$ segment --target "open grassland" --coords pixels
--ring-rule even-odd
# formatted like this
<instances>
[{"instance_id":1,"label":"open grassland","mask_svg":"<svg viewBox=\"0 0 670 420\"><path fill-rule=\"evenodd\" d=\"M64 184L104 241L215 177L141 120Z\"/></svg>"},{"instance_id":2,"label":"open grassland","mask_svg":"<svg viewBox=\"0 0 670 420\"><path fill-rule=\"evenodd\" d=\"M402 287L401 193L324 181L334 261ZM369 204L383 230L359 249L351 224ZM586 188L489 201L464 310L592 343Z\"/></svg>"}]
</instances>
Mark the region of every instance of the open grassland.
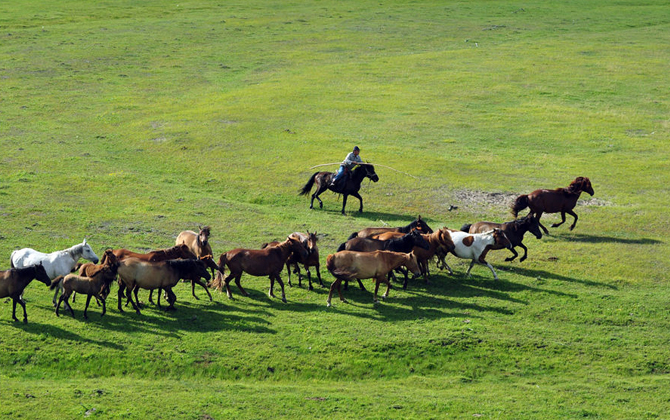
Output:
<instances>
[{"instance_id":1,"label":"open grassland","mask_svg":"<svg viewBox=\"0 0 670 420\"><path fill-rule=\"evenodd\" d=\"M214 293L214 302L193 298L186 283L176 286L177 312L163 312L148 304L141 315L117 312L115 285L104 318L93 303L84 322L82 298L74 306L77 318L54 316L50 290L35 281L25 290L29 324L11 322L11 300L0 300L0 417L5 418L369 418L667 418L670 411L670 333L668 176L670 95L668 82L670 16L665 1L462 2L428 1L209 2L27 0L0 2L0 256L7 270L11 251L26 247L52 252L88 239L99 256L108 247L145 251L172 246L179 231L210 225L215 255L236 247L254 248L297 231L318 231L322 261L352 232L367 226L401 226L420 215L434 228L482 220L507 221L512 197L539 188L566 187L577 175L591 178L595 197L583 196L575 211L581 216L574 232L564 225L539 241L527 234L528 260L504 262L507 251L492 252L488 258L502 279L496 283L481 265L466 279L467 264L450 257L454 277L433 267L429 285L415 279L406 291L395 286L387 300L373 305L371 293L352 287L345 293L349 301L326 309L327 288L287 287L288 304L267 297L268 278L241 278L251 297ZM356 144L364 159L402 171L377 166L380 182L363 184L364 214L351 199L346 217L340 214L341 198L324 193L324 209L308 210L309 200L296 194L319 164L337 162ZM557 215L544 215L545 226L558 220ZM334 280L322 267L326 286Z\"/></svg>"}]
</instances>

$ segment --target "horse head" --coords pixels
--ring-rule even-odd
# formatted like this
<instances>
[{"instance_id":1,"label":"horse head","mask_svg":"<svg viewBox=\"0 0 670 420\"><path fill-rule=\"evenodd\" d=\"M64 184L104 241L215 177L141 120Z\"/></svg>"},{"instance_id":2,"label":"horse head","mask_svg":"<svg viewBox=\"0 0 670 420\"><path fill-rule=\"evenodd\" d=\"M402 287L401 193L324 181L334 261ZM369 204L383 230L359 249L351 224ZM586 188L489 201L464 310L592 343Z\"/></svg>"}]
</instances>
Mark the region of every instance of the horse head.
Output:
<instances>
[{"instance_id":1,"label":"horse head","mask_svg":"<svg viewBox=\"0 0 670 420\"><path fill-rule=\"evenodd\" d=\"M119 260L118 259L111 249L107 248L104 252L103 256L100 263L109 267L113 267L117 268L120 264Z\"/></svg>"},{"instance_id":2,"label":"horse head","mask_svg":"<svg viewBox=\"0 0 670 420\"><path fill-rule=\"evenodd\" d=\"M511 242L508 238L507 236L502 229L496 228L495 228L493 232L493 236L497 245L502 245L502 246L511 250L513 247Z\"/></svg>"},{"instance_id":3,"label":"horse head","mask_svg":"<svg viewBox=\"0 0 670 420\"><path fill-rule=\"evenodd\" d=\"M420 215L419 215L416 220L416 227L425 233L433 233L433 231L423 220Z\"/></svg>"},{"instance_id":4,"label":"horse head","mask_svg":"<svg viewBox=\"0 0 670 420\"><path fill-rule=\"evenodd\" d=\"M374 166L371 164L360 164L359 167L363 169L365 172L364 176L369 178L374 182L378 182L379 178L375 171Z\"/></svg>"},{"instance_id":5,"label":"horse head","mask_svg":"<svg viewBox=\"0 0 670 420\"><path fill-rule=\"evenodd\" d=\"M300 240L297 239L290 236L286 238L288 242L289 242L291 251L295 253L295 255L298 255L300 259L303 259L308 257L308 251Z\"/></svg>"},{"instance_id":6,"label":"horse head","mask_svg":"<svg viewBox=\"0 0 670 420\"><path fill-rule=\"evenodd\" d=\"M51 284L51 280L48 275L45 268L42 263L41 261L39 264L33 266L34 268L34 273L35 279L43 283L48 286L52 285Z\"/></svg>"},{"instance_id":7,"label":"horse head","mask_svg":"<svg viewBox=\"0 0 670 420\"><path fill-rule=\"evenodd\" d=\"M591 184L589 178L585 177L577 177L570 185L568 188L570 192L574 193L578 193L582 191L586 192L592 196L594 195L594 191Z\"/></svg>"},{"instance_id":8,"label":"horse head","mask_svg":"<svg viewBox=\"0 0 670 420\"><path fill-rule=\"evenodd\" d=\"M310 255L318 250L317 246L317 242L318 238L315 232L309 233L311 232L307 231L308 235L307 248Z\"/></svg>"},{"instance_id":9,"label":"horse head","mask_svg":"<svg viewBox=\"0 0 670 420\"><path fill-rule=\"evenodd\" d=\"M419 277L417 276L421 275L421 271L419 267L417 258L413 251L408 254L408 258L405 264L406 268L412 272L414 278Z\"/></svg>"},{"instance_id":10,"label":"horse head","mask_svg":"<svg viewBox=\"0 0 670 420\"><path fill-rule=\"evenodd\" d=\"M517 220L521 222L521 225L526 227L526 230L534 235L538 239L542 239L542 231L540 230L539 221L534 214L530 214L521 219Z\"/></svg>"},{"instance_id":11,"label":"horse head","mask_svg":"<svg viewBox=\"0 0 670 420\"><path fill-rule=\"evenodd\" d=\"M199 233L197 237L197 240L201 247L202 246L206 246L208 242L208 239L210 235L210 227L208 226L204 226L206 227L201 227Z\"/></svg>"},{"instance_id":12,"label":"horse head","mask_svg":"<svg viewBox=\"0 0 670 420\"><path fill-rule=\"evenodd\" d=\"M90 261L96 264L99 262L99 259L85 239L84 239L81 245L82 245L81 250L81 257Z\"/></svg>"},{"instance_id":13,"label":"horse head","mask_svg":"<svg viewBox=\"0 0 670 420\"><path fill-rule=\"evenodd\" d=\"M412 230L409 234L405 235L410 239L413 244L413 245L426 250L430 249L430 245L428 241L425 239L419 230Z\"/></svg>"}]
</instances>

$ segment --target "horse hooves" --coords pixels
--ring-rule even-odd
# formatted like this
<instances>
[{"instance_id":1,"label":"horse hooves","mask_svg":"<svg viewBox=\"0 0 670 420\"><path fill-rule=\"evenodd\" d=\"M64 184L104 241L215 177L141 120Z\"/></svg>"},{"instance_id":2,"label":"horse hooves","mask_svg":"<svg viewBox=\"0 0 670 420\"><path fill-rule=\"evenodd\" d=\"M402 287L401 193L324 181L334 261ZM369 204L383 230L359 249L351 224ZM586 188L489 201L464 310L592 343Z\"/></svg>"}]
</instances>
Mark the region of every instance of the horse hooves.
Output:
<instances>
[{"instance_id":1,"label":"horse hooves","mask_svg":"<svg viewBox=\"0 0 670 420\"><path fill-rule=\"evenodd\" d=\"M315 289L311 286L309 286L308 290L311 291L313 291Z\"/></svg>"},{"instance_id":2,"label":"horse hooves","mask_svg":"<svg viewBox=\"0 0 670 420\"><path fill-rule=\"evenodd\" d=\"M327 307L331 307L331 305L332 307L331 302L327 302Z\"/></svg>"},{"instance_id":3,"label":"horse hooves","mask_svg":"<svg viewBox=\"0 0 670 420\"><path fill-rule=\"evenodd\" d=\"M283 296L282 301L283 303L287 303L287 299L284 297Z\"/></svg>"},{"instance_id":4,"label":"horse hooves","mask_svg":"<svg viewBox=\"0 0 670 420\"><path fill-rule=\"evenodd\" d=\"M27 318L24 318L23 323L26 324L28 323Z\"/></svg>"}]
</instances>

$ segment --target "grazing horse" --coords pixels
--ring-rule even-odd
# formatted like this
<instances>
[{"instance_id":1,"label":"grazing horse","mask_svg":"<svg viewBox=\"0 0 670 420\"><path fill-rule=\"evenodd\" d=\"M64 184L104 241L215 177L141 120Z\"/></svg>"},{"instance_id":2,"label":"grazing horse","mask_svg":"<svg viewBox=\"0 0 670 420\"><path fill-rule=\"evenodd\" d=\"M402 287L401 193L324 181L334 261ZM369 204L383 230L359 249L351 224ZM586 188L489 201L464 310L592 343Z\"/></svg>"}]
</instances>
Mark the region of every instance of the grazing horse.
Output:
<instances>
[{"instance_id":1,"label":"grazing horse","mask_svg":"<svg viewBox=\"0 0 670 420\"><path fill-rule=\"evenodd\" d=\"M336 174L332 172L317 172L312 175L308 182L304 185L299 194L306 195L310 193L312 186L316 183L316 192L311 196L310 209L313 209L313 204L315 197L319 202L320 208L324 207L319 195L328 189L337 193L343 194L343 202L341 214L344 214L348 196L350 195L359 199L360 203L359 212L363 212L363 200L359 193L362 181L367 177L374 182L378 182L379 178L375 171L374 166L370 164L358 164L351 172L343 187L339 185L332 186L331 181Z\"/></svg>"},{"instance_id":2,"label":"grazing horse","mask_svg":"<svg viewBox=\"0 0 670 420\"><path fill-rule=\"evenodd\" d=\"M269 246L261 250L242 249L238 248L221 254L218 265L220 269L211 285L219 290L225 285L228 298L233 299L229 284L231 280L235 278L235 283L243 295L248 296L247 292L243 289L240 282L243 271L253 276L269 276L271 283L268 295L274 298L273 288L275 280L280 284L282 291L282 301L286 302L284 287L280 274L291 253L297 254L301 258L307 257L307 251L300 240L288 236L287 239L275 246ZM223 277L226 265L231 272L227 277Z\"/></svg>"},{"instance_id":3,"label":"grazing horse","mask_svg":"<svg viewBox=\"0 0 670 420\"><path fill-rule=\"evenodd\" d=\"M530 209L530 213L535 215L541 228L548 235L548 230L539 221L543 213L561 213L562 222L552 224L551 227L558 227L566 221L565 212L574 217L574 221L568 230L573 230L578 220L578 216L573 210L579 198L582 191L586 192L592 196L595 194L589 178L583 177L577 177L567 188L558 188L553 190L543 189L536 190L527 195L522 195L518 196L512 206L512 214L516 219L518 212L528 207Z\"/></svg>"},{"instance_id":4,"label":"grazing horse","mask_svg":"<svg viewBox=\"0 0 670 420\"><path fill-rule=\"evenodd\" d=\"M477 222L473 224L465 224L461 227L461 231L471 233L482 233L497 228L501 229L505 234L512 245L509 249L513 254L513 256L506 258L505 261L512 261L519 255L513 248L517 246L522 248L524 253L519 261L522 262L527 258L527 247L522 243L523 237L526 232L530 232L538 239L542 239L542 231L540 230L538 218L531 214L522 218L507 222L502 223L484 222ZM499 245L490 249L501 249L504 247Z\"/></svg>"},{"instance_id":5,"label":"grazing horse","mask_svg":"<svg viewBox=\"0 0 670 420\"><path fill-rule=\"evenodd\" d=\"M468 277L472 268L476 262L487 266L493 274L495 280L499 280L493 268L485 259L487 252L494 247L501 246L511 248L511 244L504 232L500 229L494 229L488 232L471 234L460 231L450 230L449 233L455 248L449 252L459 258L472 260L466 274Z\"/></svg>"},{"instance_id":6,"label":"grazing horse","mask_svg":"<svg viewBox=\"0 0 670 420\"><path fill-rule=\"evenodd\" d=\"M362 238L376 237L378 235L387 232L393 232L408 233L413 230L417 229L425 234L434 232L423 220L420 215L415 220L403 227L380 227L366 228L351 234L348 239L352 239L357 237Z\"/></svg>"},{"instance_id":7,"label":"grazing horse","mask_svg":"<svg viewBox=\"0 0 670 420\"><path fill-rule=\"evenodd\" d=\"M59 276L68 274L72 271L80 257L98 264L99 259L85 239L80 243L64 250L56 251L48 254L40 252L30 248L25 248L18 250L12 252L10 259L12 268L21 268L37 264L42 263L50 279L52 280ZM56 288L52 302L54 307L60 290Z\"/></svg>"},{"instance_id":8,"label":"grazing horse","mask_svg":"<svg viewBox=\"0 0 670 420\"><path fill-rule=\"evenodd\" d=\"M383 282L387 284L387 289L382 297L387 298L391 287L388 278L388 273L398 267L405 266L415 275L419 275L420 273L416 257L413 253L402 253L390 251L358 252L356 251L342 251L328 255L326 263L327 269L336 279L331 285L326 305L330 308L333 291L337 288L338 293L341 301L346 302L342 295L341 286L342 281L356 280L371 278L375 278L375 289L373 299L374 303L378 301L377 296L379 285Z\"/></svg>"},{"instance_id":9,"label":"grazing horse","mask_svg":"<svg viewBox=\"0 0 670 420\"><path fill-rule=\"evenodd\" d=\"M32 280L35 279L49 286L51 281L42 263L22 268L13 268L8 270L0 271L0 298L11 297L13 301L12 317L14 321L19 321L15 315L17 302L22 306L24 315L23 322L27 324L27 316L25 302L22 298L23 291Z\"/></svg>"},{"instance_id":10,"label":"grazing horse","mask_svg":"<svg viewBox=\"0 0 670 420\"><path fill-rule=\"evenodd\" d=\"M56 307L56 315L59 316L59 307L64 300L67 304L70 296L74 293L86 294L87 298L84 313L84 318L88 320L87 311L90 303L91 297L95 297L98 302L102 302L102 309L101 318L106 312L106 298L109 291L110 285L116 278L119 265L118 261L115 263L105 264L101 268L96 270L91 276L82 276L71 273L65 276L60 276L53 280L50 287L53 289L60 286L63 290ZM74 311L70 305L65 305L69 310L74 319Z\"/></svg>"},{"instance_id":11,"label":"grazing horse","mask_svg":"<svg viewBox=\"0 0 670 420\"><path fill-rule=\"evenodd\" d=\"M201 277L207 280L212 279L203 261L191 259L176 259L157 262L142 261L132 256L121 261L118 270L119 279L118 304L119 311L123 312L121 305L124 290L127 290L126 297L138 314L140 314L139 306L132 300L132 295L135 288L152 289L164 289L168 295L169 310L174 309L175 296L171 289L182 279L197 279Z\"/></svg>"}]
</instances>

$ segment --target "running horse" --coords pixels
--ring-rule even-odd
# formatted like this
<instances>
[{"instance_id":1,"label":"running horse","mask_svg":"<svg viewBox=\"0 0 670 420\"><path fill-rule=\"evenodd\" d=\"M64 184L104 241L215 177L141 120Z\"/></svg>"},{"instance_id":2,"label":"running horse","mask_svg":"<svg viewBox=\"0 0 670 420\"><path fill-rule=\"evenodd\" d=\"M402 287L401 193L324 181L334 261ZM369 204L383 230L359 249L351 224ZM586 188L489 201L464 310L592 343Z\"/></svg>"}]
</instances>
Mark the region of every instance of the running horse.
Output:
<instances>
[{"instance_id":1,"label":"running horse","mask_svg":"<svg viewBox=\"0 0 670 420\"><path fill-rule=\"evenodd\" d=\"M539 226L539 222L533 214L509 222L497 223L484 221L471 224L465 224L461 227L461 231L469 233L482 233L497 228L501 229L505 233L512 246L508 249L514 254L504 260L506 261L512 261L519 255L513 248L517 246L522 248L524 253L519 261L522 262L527 258L527 248L522 242L525 233L530 232L538 239L542 239L542 232ZM501 245L490 249L500 249L505 248Z\"/></svg>"},{"instance_id":2,"label":"running horse","mask_svg":"<svg viewBox=\"0 0 670 420\"><path fill-rule=\"evenodd\" d=\"M577 215L573 210L582 191L594 196L594 191L588 177L577 177L568 187L551 190L543 189L536 190L527 195L522 195L518 196L512 206L512 214L516 219L518 212L528 207L530 210L529 214L534 214L540 226L546 235L548 231L545 226L541 224L540 219L543 213L561 213L562 222L552 224L551 227L558 227L566 221L565 212L574 217L574 221L568 230L573 230L578 219Z\"/></svg>"},{"instance_id":3,"label":"running horse","mask_svg":"<svg viewBox=\"0 0 670 420\"><path fill-rule=\"evenodd\" d=\"M316 192L311 196L310 209L313 209L313 205L314 199L317 199L321 208L323 208L323 202L318 196L329 188L332 192L343 194L343 202L341 214L344 214L348 196L350 195L359 199L360 203L359 212L363 213L363 200L359 193L362 181L367 177L376 183L379 179L372 164L358 164L350 173L343 186L338 184L333 186L330 184L336 173L331 172L317 172L313 174L309 180L300 191L299 195L308 195L316 182Z\"/></svg>"}]
</instances>

